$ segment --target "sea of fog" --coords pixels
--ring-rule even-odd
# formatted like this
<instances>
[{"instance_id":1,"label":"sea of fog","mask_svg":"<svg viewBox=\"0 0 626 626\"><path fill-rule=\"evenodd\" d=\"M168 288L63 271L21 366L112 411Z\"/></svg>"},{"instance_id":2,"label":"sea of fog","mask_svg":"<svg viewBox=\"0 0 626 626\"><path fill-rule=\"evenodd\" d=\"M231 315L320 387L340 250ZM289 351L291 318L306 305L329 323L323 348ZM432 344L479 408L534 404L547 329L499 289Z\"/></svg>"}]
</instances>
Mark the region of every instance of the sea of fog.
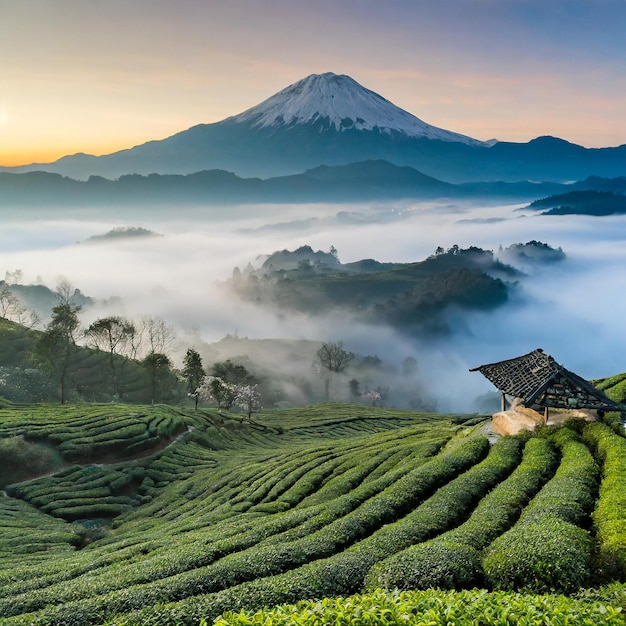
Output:
<instances>
[{"instance_id":1,"label":"sea of fog","mask_svg":"<svg viewBox=\"0 0 626 626\"><path fill-rule=\"evenodd\" d=\"M441 410L466 410L468 398L494 389L481 375L467 371L481 364L512 358L541 347L565 367L589 379L626 371L626 301L624 275L626 264L626 217L540 216L520 205L436 202L397 202L366 205L331 204L269 205L188 210L174 206L158 213L117 206L114 211L29 215L20 210L0 214L0 275L20 269L23 283L44 283L53 289L61 275L87 295L103 303L81 316L86 325L101 314L148 315L161 317L177 329L180 338L199 336L208 343L230 334L255 338L299 338L343 342L348 349L398 363L408 356L417 358L422 378L438 399ZM438 248L478 246L498 253L499 247L536 240L564 249L567 259L557 264L523 268L528 274L510 303L493 312L453 314L451 336L431 341L408 339L388 328L359 326L338 315L325 319L267 311L231 299L218 284L230 276L234 267L259 264L264 256L280 249L294 249L303 245L327 251L334 245L343 263L365 258L402 262L423 260ZM88 243L88 239L118 227L146 227L162 236Z\"/></svg>"}]
</instances>

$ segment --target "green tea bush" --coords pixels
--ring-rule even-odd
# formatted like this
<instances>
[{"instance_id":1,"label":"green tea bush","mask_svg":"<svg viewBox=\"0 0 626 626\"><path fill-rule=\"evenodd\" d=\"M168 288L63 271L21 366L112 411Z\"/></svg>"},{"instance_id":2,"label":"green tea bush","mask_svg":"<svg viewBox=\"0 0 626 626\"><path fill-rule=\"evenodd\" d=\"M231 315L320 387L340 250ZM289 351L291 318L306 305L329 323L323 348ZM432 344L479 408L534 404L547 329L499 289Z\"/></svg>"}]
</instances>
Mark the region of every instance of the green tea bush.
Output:
<instances>
[{"instance_id":1,"label":"green tea bush","mask_svg":"<svg viewBox=\"0 0 626 626\"><path fill-rule=\"evenodd\" d=\"M372 589L383 587L389 589L423 589L434 587L449 589L458 589L481 585L483 581L481 551L498 536L510 527L526 504L553 472L556 456L553 446L544 439L530 439L526 444L522 461L512 474L484 497L468 520L460 526L447 532L432 540L413 546L375 565L368 575L365 588Z\"/></svg>"},{"instance_id":2,"label":"green tea bush","mask_svg":"<svg viewBox=\"0 0 626 626\"><path fill-rule=\"evenodd\" d=\"M550 591L573 593L588 583L590 576L591 554L593 543L591 538L586 531L553 515L548 515L537 521L524 524L523 532L513 532L504 535L492 544L484 557L483 562L486 577L491 586L497 589L527 589L545 592Z\"/></svg>"},{"instance_id":3,"label":"green tea bush","mask_svg":"<svg viewBox=\"0 0 626 626\"><path fill-rule=\"evenodd\" d=\"M253 614L249 612L228 612L215 619L214 626L289 626L296 624L303 626L318 626L322 624L374 626L380 625L451 626L514 626L589 626L593 625L620 626L624 624L624 615L621 607L595 601L578 600L561 596L536 596L502 592L490 593L479 590L455 592L434 591L412 592L387 592L377 590L365 595L358 595L344 598L302 601L295 605L287 605L263 609ZM209 623L205 620L201 626Z\"/></svg>"},{"instance_id":4,"label":"green tea bush","mask_svg":"<svg viewBox=\"0 0 626 626\"><path fill-rule=\"evenodd\" d=\"M418 544L380 562L371 569L365 581L365 589L374 589L381 587L388 589L426 589L430 588L451 589L460 589L474 587L482 578L481 553L470 545L438 538Z\"/></svg>"},{"instance_id":5,"label":"green tea bush","mask_svg":"<svg viewBox=\"0 0 626 626\"><path fill-rule=\"evenodd\" d=\"M344 551L281 574L263 577L213 593L188 598L170 605L153 607L140 611L132 617L131 623L138 623L158 617L164 624L195 623L204 616L211 618L235 606L257 607L288 602L304 597L321 597L349 593L361 587L367 572L376 562L416 541L422 541L445 529L456 520L463 517L468 507L513 469L519 458L520 442L512 439L494 447L491 455L440 489L420 506L400 520L384 526L366 538ZM436 459L446 466L463 458L474 448L474 458L486 440L474 439L453 451L441 455Z\"/></svg>"},{"instance_id":6,"label":"green tea bush","mask_svg":"<svg viewBox=\"0 0 626 626\"><path fill-rule=\"evenodd\" d=\"M494 479L492 467L466 473L467 478L454 489L444 492L446 505L442 511L442 497L436 498L424 516L424 524L415 525L408 515L404 522L405 532L398 532L398 523L379 528L382 524L395 518L395 511L407 511L447 480L472 467L489 449L488 441L483 438L473 438L421 465L350 514L305 538L284 544L262 544L221 559L213 564L141 585L128 585L120 577L112 584L120 589L94 597L84 597L93 593L91 582L87 586L65 584L63 590L26 594L0 606L0 610L7 616L12 611L26 612L39 609L36 623L90 624L113 612L124 612L154 604L164 599L177 600L190 596L215 592L225 594L226 609L232 606L233 599L243 592L255 598L261 588L265 598L270 591L277 602L298 598L303 589L317 588L323 596L360 586L369 567L389 550L404 548L419 533L429 532L446 524L450 515L459 516L459 500L470 501L490 486L488 478ZM350 554L343 553L317 561L366 536L376 527L381 534L373 547L364 540L358 550ZM265 591L260 582L279 572L286 572L273 578L276 584ZM47 607L54 597L66 601L59 607ZM299 568L310 560L314 562ZM298 515L307 515L305 510Z\"/></svg>"},{"instance_id":7,"label":"green tea bush","mask_svg":"<svg viewBox=\"0 0 626 626\"><path fill-rule=\"evenodd\" d=\"M577 525L584 523L592 508L597 482L597 466L586 446L567 435L562 435L562 461L555 475L529 504L514 527L496 539L486 550L483 559L483 568L486 580L495 589L510 589L525 588L537 592L554 591L570 593L589 582L593 542L588 533Z\"/></svg>"},{"instance_id":8,"label":"green tea bush","mask_svg":"<svg viewBox=\"0 0 626 626\"><path fill-rule=\"evenodd\" d=\"M609 579L626 580L626 439L616 434L607 426L601 423L588 424L584 433L585 437L597 451L602 464L602 478L597 505L593 515L593 521L597 532L598 548L595 565L597 571L602 578Z\"/></svg>"}]
</instances>

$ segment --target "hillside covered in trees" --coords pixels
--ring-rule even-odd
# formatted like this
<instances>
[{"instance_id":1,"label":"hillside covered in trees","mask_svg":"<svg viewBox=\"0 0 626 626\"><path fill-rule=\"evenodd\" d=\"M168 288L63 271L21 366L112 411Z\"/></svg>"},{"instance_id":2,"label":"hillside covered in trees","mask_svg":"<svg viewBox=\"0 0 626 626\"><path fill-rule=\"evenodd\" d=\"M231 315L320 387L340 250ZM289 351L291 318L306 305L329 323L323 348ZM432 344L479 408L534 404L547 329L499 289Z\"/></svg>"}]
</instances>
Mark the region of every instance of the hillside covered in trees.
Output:
<instances>
[{"instance_id":1,"label":"hillside covered in trees","mask_svg":"<svg viewBox=\"0 0 626 626\"><path fill-rule=\"evenodd\" d=\"M227 285L242 298L276 310L305 312L311 316L340 310L350 318L376 324L382 323L408 332L445 332L447 328L444 312L453 307L469 310L487 310L496 308L506 302L517 281L523 278L523 272L512 265L501 261L492 251L476 247L462 248L454 246L446 250L440 247L427 260L411 263L383 263L370 259L342 264L334 247L330 252L314 251L308 245L295 250L277 251L265 258L259 267L235 268ZM540 242L532 241L525 244L516 244L500 252L513 261L523 260L543 263L564 258L564 253Z\"/></svg>"},{"instance_id":2,"label":"hillside covered in trees","mask_svg":"<svg viewBox=\"0 0 626 626\"><path fill-rule=\"evenodd\" d=\"M598 216L621 215L626 214L626 196L623 192L615 191L583 190L577 190L566 193L551 196L537 200L530 204L530 208L542 211L544 215L583 215Z\"/></svg>"}]
</instances>

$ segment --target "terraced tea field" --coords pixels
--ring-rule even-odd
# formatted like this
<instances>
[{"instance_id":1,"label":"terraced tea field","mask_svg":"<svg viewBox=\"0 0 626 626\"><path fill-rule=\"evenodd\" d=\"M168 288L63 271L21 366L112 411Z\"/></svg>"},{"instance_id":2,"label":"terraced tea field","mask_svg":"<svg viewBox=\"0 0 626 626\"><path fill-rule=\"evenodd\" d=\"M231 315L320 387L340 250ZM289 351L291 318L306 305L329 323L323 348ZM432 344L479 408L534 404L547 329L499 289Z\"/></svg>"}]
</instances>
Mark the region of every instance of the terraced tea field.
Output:
<instances>
[{"instance_id":1,"label":"terraced tea field","mask_svg":"<svg viewBox=\"0 0 626 626\"><path fill-rule=\"evenodd\" d=\"M428 414L351 405L329 404L263 414L250 423L235 414L163 406L135 407L116 405L6 405L0 411L0 624L206 624L223 614L218 623L383 623L381 615L395 615L393 623L511 623L501 607L527 607L537 624L622 624L626 576L626 440L604 423L555 430L540 437L508 437L491 444L483 434L482 417ZM309 604L279 609L262 609L307 600Z\"/></svg>"}]
</instances>

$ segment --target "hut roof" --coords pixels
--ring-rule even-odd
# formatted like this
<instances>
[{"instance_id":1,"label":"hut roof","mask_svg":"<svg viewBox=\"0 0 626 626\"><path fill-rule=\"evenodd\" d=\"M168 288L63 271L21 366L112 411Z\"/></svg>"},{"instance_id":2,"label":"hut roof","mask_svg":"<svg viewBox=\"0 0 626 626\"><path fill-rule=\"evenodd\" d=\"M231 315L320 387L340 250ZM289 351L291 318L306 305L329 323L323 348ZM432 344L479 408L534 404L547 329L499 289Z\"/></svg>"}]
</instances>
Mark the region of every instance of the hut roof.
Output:
<instances>
[{"instance_id":1,"label":"hut roof","mask_svg":"<svg viewBox=\"0 0 626 626\"><path fill-rule=\"evenodd\" d=\"M469 371L479 371L502 392L521 399L526 406L536 405L563 408L583 408L601 410L620 410L619 406L611 400L601 391L579 376L563 367L541 349L516 358L480 366Z\"/></svg>"}]
</instances>

